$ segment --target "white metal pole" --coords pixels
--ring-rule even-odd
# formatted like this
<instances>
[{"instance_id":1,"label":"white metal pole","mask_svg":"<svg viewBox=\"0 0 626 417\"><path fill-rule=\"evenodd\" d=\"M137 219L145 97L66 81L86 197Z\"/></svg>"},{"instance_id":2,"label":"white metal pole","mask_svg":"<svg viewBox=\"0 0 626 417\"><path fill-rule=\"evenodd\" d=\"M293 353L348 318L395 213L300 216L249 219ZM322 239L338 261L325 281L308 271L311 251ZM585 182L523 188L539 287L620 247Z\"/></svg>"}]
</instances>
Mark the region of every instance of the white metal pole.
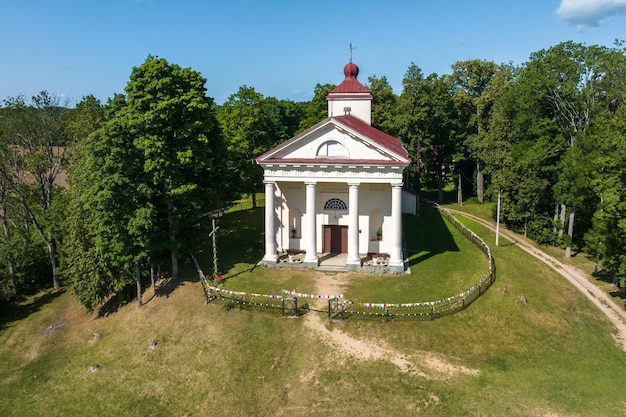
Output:
<instances>
[{"instance_id":1,"label":"white metal pole","mask_svg":"<svg viewBox=\"0 0 626 417\"><path fill-rule=\"evenodd\" d=\"M216 221L214 217L212 220L212 233L211 231L212 236L213 256L213 263L214 269L213 280L217 276L218 270L217 252L216 241L216 232L218 228L216 226Z\"/></svg>"},{"instance_id":2,"label":"white metal pole","mask_svg":"<svg viewBox=\"0 0 626 417\"><path fill-rule=\"evenodd\" d=\"M496 246L498 246L499 240L499 231L500 215L501 195L499 191L498 195L497 208L497 215L496 234Z\"/></svg>"}]
</instances>

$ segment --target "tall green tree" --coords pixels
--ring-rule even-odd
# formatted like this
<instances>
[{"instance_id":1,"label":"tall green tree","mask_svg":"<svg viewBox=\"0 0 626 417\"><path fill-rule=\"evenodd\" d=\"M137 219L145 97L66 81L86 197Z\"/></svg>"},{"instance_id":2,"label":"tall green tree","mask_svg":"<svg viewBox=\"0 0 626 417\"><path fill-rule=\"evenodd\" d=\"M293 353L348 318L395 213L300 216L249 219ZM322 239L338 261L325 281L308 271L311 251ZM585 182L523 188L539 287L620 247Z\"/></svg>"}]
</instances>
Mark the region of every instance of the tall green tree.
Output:
<instances>
[{"instance_id":1,"label":"tall green tree","mask_svg":"<svg viewBox=\"0 0 626 417\"><path fill-rule=\"evenodd\" d=\"M126 103L124 95L117 95L106 105L103 125L85 139L77 149L74 162L70 170L70 195L68 207L68 215L64 224L66 231L63 261L63 270L70 283L70 289L81 304L91 311L111 294L122 289L131 275L135 252L127 225L138 207L135 203L138 196L144 197L145 190L142 155L134 145L134 139L117 115Z\"/></svg>"},{"instance_id":2,"label":"tall green tree","mask_svg":"<svg viewBox=\"0 0 626 417\"><path fill-rule=\"evenodd\" d=\"M300 121L304 118L304 107L290 100L279 100L274 97L264 97L263 106L269 120L270 126L269 134L272 139L271 142L278 144L283 142L294 136L298 130Z\"/></svg>"},{"instance_id":3,"label":"tall green tree","mask_svg":"<svg viewBox=\"0 0 626 417\"><path fill-rule=\"evenodd\" d=\"M553 208L553 186L557 180L557 166L561 156L561 150L566 144L545 108L537 105L537 90L533 86L534 80L522 68L495 102L491 112L488 127L483 137L484 142L479 149L475 141L472 145L474 150L480 150L480 155L485 162L485 169L490 175L494 191L502 194L501 218L511 229L522 232L543 243L554 243L553 238L541 230L551 225L552 219L550 213Z\"/></svg>"},{"instance_id":4,"label":"tall green tree","mask_svg":"<svg viewBox=\"0 0 626 417\"><path fill-rule=\"evenodd\" d=\"M422 181L421 177L422 173L422 148L428 149L430 145L426 142L425 127L427 120L425 85L425 79L421 69L412 62L404 76L402 81L403 89L401 94L398 99L398 108L396 119L397 132L399 137L410 155L411 163L408 169L408 187L417 192L417 210L419 213L421 187Z\"/></svg>"},{"instance_id":5,"label":"tall green tree","mask_svg":"<svg viewBox=\"0 0 626 417\"><path fill-rule=\"evenodd\" d=\"M66 151L72 144L74 138L68 128L69 110L61 105L59 97L52 96L45 90L28 102L22 95L5 100L3 136L5 154L0 165L0 175L3 179L3 186L18 199L31 224L37 232L47 249L53 285L55 289L61 286L58 271L58 234L54 226L56 220L50 217L55 211L51 210L58 194L62 192L59 183L60 172L67 167Z\"/></svg>"},{"instance_id":6,"label":"tall green tree","mask_svg":"<svg viewBox=\"0 0 626 417\"><path fill-rule=\"evenodd\" d=\"M600 200L592 220L592 226L585 236L586 245L590 254L599 257L607 271L618 274L622 285L626 285L626 219L624 215L626 208L626 106L621 106L614 115L601 124L595 125L588 136L583 136L579 141L582 149L588 149L588 155L592 160L592 168L588 179Z\"/></svg>"},{"instance_id":7,"label":"tall green tree","mask_svg":"<svg viewBox=\"0 0 626 417\"><path fill-rule=\"evenodd\" d=\"M455 165L462 151L462 146L465 135L465 131L459 119L452 95L453 83L449 76L440 76L431 73L424 81L423 92L425 97L423 108L425 115L422 128L424 137L424 142L428 144L428 150L423 154L425 171L430 179L435 181L428 183L435 186L438 190L438 201L443 202L443 188L445 183L449 182L450 176L456 169Z\"/></svg>"},{"instance_id":8,"label":"tall green tree","mask_svg":"<svg viewBox=\"0 0 626 417\"><path fill-rule=\"evenodd\" d=\"M491 91L492 80L504 68L492 62L476 59L456 62L452 67L453 71L452 76L454 83L454 97L461 119L466 123L467 139L471 157L475 160L476 174L476 193L479 201L484 202L484 167L485 163L480 154L481 143L483 143L490 112L495 98Z\"/></svg>"},{"instance_id":9,"label":"tall green tree","mask_svg":"<svg viewBox=\"0 0 626 417\"><path fill-rule=\"evenodd\" d=\"M164 251L169 252L172 263L172 278L178 275L178 257L192 250L201 217L217 204L223 184L224 144L218 128L213 101L205 95L205 79L189 68L182 68L163 59L149 57L142 65L133 69L125 95L117 95L107 103L103 125L77 151L77 161L72 172L72 215L68 220L69 239L77 249L67 253L67 272L73 280L73 290L81 302L90 309L133 277L137 285L138 302L141 306L141 271L145 265L159 263ZM88 231L85 224L91 224Z\"/></svg>"},{"instance_id":10,"label":"tall green tree","mask_svg":"<svg viewBox=\"0 0 626 417\"><path fill-rule=\"evenodd\" d=\"M397 105L398 97L394 94L391 86L385 76L380 77L370 76L367 81L373 97L372 102L372 112L371 117L373 126L393 136L397 136L398 132L395 122L397 111Z\"/></svg>"},{"instance_id":11,"label":"tall green tree","mask_svg":"<svg viewBox=\"0 0 626 417\"><path fill-rule=\"evenodd\" d=\"M117 116L124 121L124 126L132 135L135 147L142 152L146 185L154 192L155 212L165 216L164 222L167 226L168 246L171 255L172 277L178 277L178 257L190 251L196 231L196 225L201 215L216 205L222 188L224 149L215 114L213 100L206 96L205 79L197 71L172 64L161 58L149 57L141 66L133 68L129 82L125 89L127 97L126 105L121 108Z\"/></svg>"},{"instance_id":12,"label":"tall green tree","mask_svg":"<svg viewBox=\"0 0 626 417\"><path fill-rule=\"evenodd\" d=\"M305 109L304 118L299 125L299 133L313 126L328 117L328 103L326 98L330 92L332 90L337 86L333 84L318 84L314 87L313 98L306 104Z\"/></svg>"},{"instance_id":13,"label":"tall green tree","mask_svg":"<svg viewBox=\"0 0 626 417\"><path fill-rule=\"evenodd\" d=\"M3 271L2 264L0 261L0 299L14 297L18 292L18 282L16 272L16 255L14 245L12 226L13 222L10 213L13 204L10 192L10 184L4 176L0 174L0 222L2 225L2 235L0 239L0 254L2 254L2 258L6 263L6 272ZM5 161L5 159L10 157L11 153L9 148L4 140L5 136L2 133L2 128L0 125L0 160ZM0 116L0 124L3 119Z\"/></svg>"},{"instance_id":14,"label":"tall green tree","mask_svg":"<svg viewBox=\"0 0 626 417\"><path fill-rule=\"evenodd\" d=\"M256 194L262 182L262 170L255 162L255 158L269 149L281 139L271 135L275 131L266 106L265 98L252 87L241 86L236 94L231 95L227 101L219 108L217 116L226 142L229 156L228 160L230 176L233 186L238 187L239 192L248 192L252 197L253 207L256 207Z\"/></svg>"},{"instance_id":15,"label":"tall green tree","mask_svg":"<svg viewBox=\"0 0 626 417\"><path fill-rule=\"evenodd\" d=\"M574 241L574 222L581 226L588 224L595 209L592 188L585 185L580 165L586 161L577 157L576 142L598 118L611 113L619 101L620 94L610 93L614 85L624 85L623 67L626 63L623 50L594 45L590 46L569 41L531 55L531 60L525 68L529 80L534 80L533 87L537 93L535 103L544 108L546 115L559 128L559 134L567 143L562 148L560 166L558 174L558 183L554 190L554 199L561 203L561 231L568 224L568 237L566 251L567 258L571 253L571 246ZM567 209L569 220L564 222Z\"/></svg>"}]
</instances>

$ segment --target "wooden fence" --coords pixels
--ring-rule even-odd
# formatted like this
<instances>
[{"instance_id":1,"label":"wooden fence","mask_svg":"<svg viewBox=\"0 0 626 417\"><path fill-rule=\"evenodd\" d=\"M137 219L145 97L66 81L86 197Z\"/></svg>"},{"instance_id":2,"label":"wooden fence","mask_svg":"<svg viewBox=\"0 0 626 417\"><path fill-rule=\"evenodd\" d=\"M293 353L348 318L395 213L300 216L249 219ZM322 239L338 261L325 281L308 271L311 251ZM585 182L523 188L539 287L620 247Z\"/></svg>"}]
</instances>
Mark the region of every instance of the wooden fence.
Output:
<instances>
[{"instance_id":1,"label":"wooden fence","mask_svg":"<svg viewBox=\"0 0 626 417\"><path fill-rule=\"evenodd\" d=\"M308 311L306 303L299 303L302 307L298 308L298 299L329 299L329 317L338 317L346 318L354 315L373 316L392 318L422 318L431 319L462 310L466 308L486 291L495 280L495 265L489 246L477 235L463 224L446 209L437 206L440 213L446 218L486 255L488 266L488 270L475 284L458 294L436 300L407 303L371 303L345 300L342 294L331 294L327 295L309 294L294 291L283 290L281 294L264 294L227 290L220 287L218 283L207 278L193 255L192 256L207 297L207 302L217 298L224 299L242 305L249 305L282 309L283 314L298 315ZM290 305L296 305L295 309L285 307L287 300ZM339 305L341 314L337 314Z\"/></svg>"}]
</instances>

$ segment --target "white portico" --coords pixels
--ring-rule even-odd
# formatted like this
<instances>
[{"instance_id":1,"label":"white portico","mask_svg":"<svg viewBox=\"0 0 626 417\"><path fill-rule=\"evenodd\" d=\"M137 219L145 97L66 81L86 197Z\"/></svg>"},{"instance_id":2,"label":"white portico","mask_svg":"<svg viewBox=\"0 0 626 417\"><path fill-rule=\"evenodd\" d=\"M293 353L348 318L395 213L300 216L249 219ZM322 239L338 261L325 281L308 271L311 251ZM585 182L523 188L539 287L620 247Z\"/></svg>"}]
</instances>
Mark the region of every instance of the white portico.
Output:
<instances>
[{"instance_id":1,"label":"white portico","mask_svg":"<svg viewBox=\"0 0 626 417\"><path fill-rule=\"evenodd\" d=\"M276 264L281 253L292 251L305 251L304 265L318 267L320 253L347 253L346 267L352 269L360 267L362 259L369 254L389 254L389 269L400 273L404 268L402 245L402 188L403 172L410 162L408 154L399 140L371 126L371 92L357 81L358 67L351 62L344 67L345 80L327 95L329 117L311 128L258 157L255 161L263 167L266 198L265 219L265 254L262 262L267 265Z\"/></svg>"}]
</instances>

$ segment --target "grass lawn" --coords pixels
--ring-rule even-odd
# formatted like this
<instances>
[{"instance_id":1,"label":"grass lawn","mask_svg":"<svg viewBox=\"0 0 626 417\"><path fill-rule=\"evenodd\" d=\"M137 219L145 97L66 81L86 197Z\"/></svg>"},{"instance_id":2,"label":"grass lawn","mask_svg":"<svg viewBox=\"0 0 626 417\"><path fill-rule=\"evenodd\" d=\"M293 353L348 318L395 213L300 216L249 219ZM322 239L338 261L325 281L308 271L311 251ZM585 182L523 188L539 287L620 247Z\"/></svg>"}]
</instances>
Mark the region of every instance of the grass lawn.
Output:
<instances>
[{"instance_id":1,"label":"grass lawn","mask_svg":"<svg viewBox=\"0 0 626 417\"><path fill-rule=\"evenodd\" d=\"M156 294L147 289L143 309L131 303L100 319L85 312L68 293L47 291L17 305L3 308L0 323L0 416L347 416L623 416L626 412L626 355L612 339L613 328L605 317L562 277L512 244L491 248L497 267L497 279L487 292L464 311L430 321L408 320L355 319L325 324L332 334L341 334L368 345L383 346L401 356L410 366L402 367L388 357L364 358L344 352L306 324L310 314L325 319L324 314L313 311L297 319L282 318L278 310L253 307L226 309L221 301L207 304L191 263L182 264L180 281L174 286L162 286ZM461 292L484 273L486 258L433 211L407 221L405 231L411 266L411 275L387 277L352 274L347 292L352 299L376 302L374 298L419 301ZM269 293L292 288L302 292L313 291L316 286L308 270L277 270L253 266L263 255L261 210L228 214L219 220L218 265L228 288ZM198 255L206 273L212 270L211 248ZM494 235L477 224L465 223L489 243ZM95 373L87 369L94 363L101 365ZM525 306L519 302L520 294L529 300ZM157 348L151 351L150 342L157 340Z\"/></svg>"}]
</instances>

